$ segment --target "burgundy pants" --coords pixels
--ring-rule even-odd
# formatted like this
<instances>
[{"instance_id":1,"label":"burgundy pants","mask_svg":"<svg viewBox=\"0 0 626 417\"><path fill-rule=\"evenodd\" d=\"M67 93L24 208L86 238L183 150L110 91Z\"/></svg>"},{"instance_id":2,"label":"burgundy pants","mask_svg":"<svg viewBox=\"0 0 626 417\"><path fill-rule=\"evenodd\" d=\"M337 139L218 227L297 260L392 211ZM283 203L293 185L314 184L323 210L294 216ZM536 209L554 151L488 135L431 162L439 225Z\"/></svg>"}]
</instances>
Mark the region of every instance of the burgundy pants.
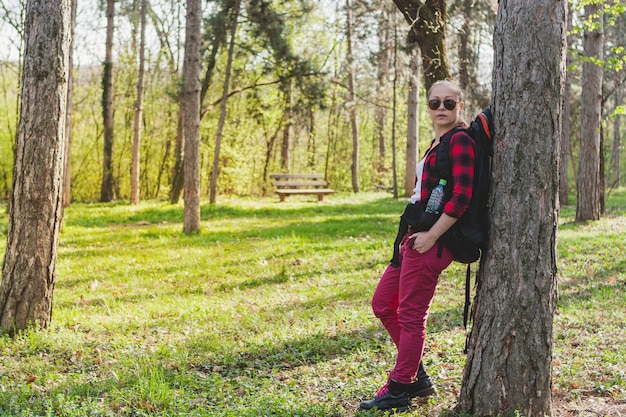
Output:
<instances>
[{"instance_id":1,"label":"burgundy pants","mask_svg":"<svg viewBox=\"0 0 626 417\"><path fill-rule=\"evenodd\" d=\"M400 250L400 267L396 268L389 264L381 278L373 296L372 305L375 316L379 318L390 335L398 350L395 366L389 377L400 383L406 384L411 383L416 375L423 354L426 331L426 325L430 306L434 296L440 273L452 262L452 255L446 247L442 247L441 252L438 243L425 253L421 254L412 248L413 240L408 239L410 232L403 238Z\"/></svg>"}]
</instances>

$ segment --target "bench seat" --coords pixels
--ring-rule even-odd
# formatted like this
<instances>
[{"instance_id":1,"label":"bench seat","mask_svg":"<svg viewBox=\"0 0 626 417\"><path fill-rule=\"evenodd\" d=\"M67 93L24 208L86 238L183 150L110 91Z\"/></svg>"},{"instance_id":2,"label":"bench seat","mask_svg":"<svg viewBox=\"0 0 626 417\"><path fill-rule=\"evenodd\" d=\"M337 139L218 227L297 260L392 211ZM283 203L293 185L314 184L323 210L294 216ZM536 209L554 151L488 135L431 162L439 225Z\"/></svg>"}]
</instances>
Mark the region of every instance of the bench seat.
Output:
<instances>
[{"instance_id":1,"label":"bench seat","mask_svg":"<svg viewBox=\"0 0 626 417\"><path fill-rule=\"evenodd\" d=\"M284 201L287 195L318 195L318 201L323 201L324 195L335 193L335 190L328 188L328 184L323 175L318 173L310 174L271 174L270 176L273 180L272 184L276 187L275 191L278 195L281 202Z\"/></svg>"}]
</instances>

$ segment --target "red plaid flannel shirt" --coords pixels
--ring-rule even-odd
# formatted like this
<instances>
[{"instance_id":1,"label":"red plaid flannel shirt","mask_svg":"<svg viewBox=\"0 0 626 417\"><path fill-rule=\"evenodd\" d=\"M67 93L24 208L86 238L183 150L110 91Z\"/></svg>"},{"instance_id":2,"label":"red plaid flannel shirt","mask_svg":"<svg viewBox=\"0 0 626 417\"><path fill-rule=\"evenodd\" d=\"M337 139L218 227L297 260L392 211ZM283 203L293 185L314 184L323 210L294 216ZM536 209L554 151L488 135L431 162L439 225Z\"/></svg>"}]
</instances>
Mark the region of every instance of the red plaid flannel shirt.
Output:
<instances>
[{"instance_id":1,"label":"red plaid flannel shirt","mask_svg":"<svg viewBox=\"0 0 626 417\"><path fill-rule=\"evenodd\" d=\"M448 181L444 207L443 212L454 218L460 218L467 208L472 194L474 171L475 147L475 142L465 131L458 131L451 136L448 153L452 172L452 178ZM440 179L436 172L437 146L427 153L424 165L422 177L421 196L420 201L416 204L421 204L425 205L430 195L431 190L435 188Z\"/></svg>"}]
</instances>

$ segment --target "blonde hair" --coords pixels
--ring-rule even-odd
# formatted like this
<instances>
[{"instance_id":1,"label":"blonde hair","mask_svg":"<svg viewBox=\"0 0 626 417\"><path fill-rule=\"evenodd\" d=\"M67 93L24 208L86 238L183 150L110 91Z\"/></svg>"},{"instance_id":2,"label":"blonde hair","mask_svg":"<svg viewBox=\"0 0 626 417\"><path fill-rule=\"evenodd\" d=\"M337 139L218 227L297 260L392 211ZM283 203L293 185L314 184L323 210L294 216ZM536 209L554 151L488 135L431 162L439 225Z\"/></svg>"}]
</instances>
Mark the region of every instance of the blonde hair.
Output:
<instances>
[{"instance_id":1,"label":"blonde hair","mask_svg":"<svg viewBox=\"0 0 626 417\"><path fill-rule=\"evenodd\" d=\"M428 91L427 95L427 99L429 99L432 92L436 87L441 86L445 86L449 88L453 91L458 95L458 101L464 103L465 95L461 88L455 83L451 81L447 80L438 80L432 84ZM459 119L460 124L466 124L464 116L463 108L460 113L460 121Z\"/></svg>"}]
</instances>

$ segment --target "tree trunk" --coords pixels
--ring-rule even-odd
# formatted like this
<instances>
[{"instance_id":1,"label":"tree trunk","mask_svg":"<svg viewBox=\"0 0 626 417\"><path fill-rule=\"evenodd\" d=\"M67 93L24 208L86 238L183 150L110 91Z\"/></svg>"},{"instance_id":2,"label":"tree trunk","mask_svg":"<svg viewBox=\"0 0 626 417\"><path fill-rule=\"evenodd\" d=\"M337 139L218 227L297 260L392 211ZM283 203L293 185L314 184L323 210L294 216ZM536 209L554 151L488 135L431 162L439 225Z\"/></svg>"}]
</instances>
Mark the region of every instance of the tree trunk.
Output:
<instances>
[{"instance_id":1,"label":"tree trunk","mask_svg":"<svg viewBox=\"0 0 626 417\"><path fill-rule=\"evenodd\" d=\"M0 285L0 326L13 331L26 329L32 323L46 328L51 320L53 291L55 282L59 231L62 222L63 208L63 196L62 192L64 163L67 91L70 74L71 9L70 0L44 2L28 0L25 17L25 49L21 97L22 101L18 126L16 154L13 177L13 188L8 229L8 235Z\"/></svg>"},{"instance_id":2,"label":"tree trunk","mask_svg":"<svg viewBox=\"0 0 626 417\"><path fill-rule=\"evenodd\" d=\"M226 117L227 109L227 103L232 64L235 44L237 25L241 1L242 0L235 0L235 4L231 29L231 38L228 53L227 63L225 73L222 98L220 105L220 115L218 124L212 169L211 173L210 192L210 203L213 204L216 202L217 188L217 183L219 171L219 160L223 129Z\"/></svg>"},{"instance_id":3,"label":"tree trunk","mask_svg":"<svg viewBox=\"0 0 626 417\"><path fill-rule=\"evenodd\" d=\"M411 50L411 59L409 75L409 83L407 105L407 134L406 157L405 183L404 187L405 191L405 196L411 196L415 187L418 150L419 122L419 77L420 73L418 59L419 61L419 51L416 47Z\"/></svg>"},{"instance_id":4,"label":"tree trunk","mask_svg":"<svg viewBox=\"0 0 626 417\"><path fill-rule=\"evenodd\" d=\"M70 41L69 56L68 55L70 74L68 78L66 113L65 129L65 137L66 141L65 148L65 152L63 196L63 207L69 207L71 200L71 153L72 131L72 112L73 108L72 104L73 90L73 60L74 38L74 32L76 24L76 19L77 1L73 0L71 3Z\"/></svg>"},{"instance_id":5,"label":"tree trunk","mask_svg":"<svg viewBox=\"0 0 626 417\"><path fill-rule=\"evenodd\" d=\"M386 150L386 130L387 106L383 104L388 102L389 79L390 67L390 56L392 48L391 31L391 23L394 10L390 10L386 3L382 8L377 18L378 32L378 51L376 59L377 69L377 100L381 105L377 106L375 111L376 129L378 140L378 156L376 164L376 170L380 173L384 172L385 168Z\"/></svg>"},{"instance_id":6,"label":"tree trunk","mask_svg":"<svg viewBox=\"0 0 626 417\"><path fill-rule=\"evenodd\" d=\"M178 203L180 196L184 187L184 105L183 94L180 94L179 99L179 112L175 148L174 152L175 154L175 159L174 166L172 170L172 176L171 187L169 195L169 200L172 205Z\"/></svg>"},{"instance_id":7,"label":"tree trunk","mask_svg":"<svg viewBox=\"0 0 626 417\"><path fill-rule=\"evenodd\" d=\"M601 156L600 137L603 68L592 61L584 61L582 75L582 99L579 170L577 183L578 189L576 221L599 220L601 211L601 195L600 160ZM602 19L596 19L599 26L595 29L584 33L584 56L601 61L603 58L603 40ZM590 4L585 6L585 13L587 17L597 14L603 6L599 4Z\"/></svg>"},{"instance_id":8,"label":"tree trunk","mask_svg":"<svg viewBox=\"0 0 626 417\"><path fill-rule=\"evenodd\" d=\"M352 188L355 193L360 192L359 179L359 133L357 119L355 86L353 62L352 43L352 27L353 21L351 0L346 0L346 25L347 53L349 90L348 95L350 120L352 139L352 163L351 168Z\"/></svg>"},{"instance_id":9,"label":"tree trunk","mask_svg":"<svg viewBox=\"0 0 626 417\"><path fill-rule=\"evenodd\" d=\"M623 119L619 114L615 116L613 123L613 138L612 161L612 165L614 176L614 180L610 187L620 187L620 179L621 173L620 168L621 152L620 154L621 144L621 123ZM623 96L622 87L616 80L615 103L616 108L623 103ZM617 79L620 73L618 72L615 79Z\"/></svg>"},{"instance_id":10,"label":"tree trunk","mask_svg":"<svg viewBox=\"0 0 626 417\"><path fill-rule=\"evenodd\" d=\"M147 0L141 0L140 23L141 26L140 31L139 68L138 70L137 93L134 118L133 129L132 162L131 171L131 193L130 200L131 204L135 205L139 203L140 195L140 158L141 136L141 123L143 108L144 84L145 50L145 33Z\"/></svg>"},{"instance_id":11,"label":"tree trunk","mask_svg":"<svg viewBox=\"0 0 626 417\"><path fill-rule=\"evenodd\" d=\"M408 41L409 45L418 45L421 51L422 63L426 91L436 81L450 78L446 51L445 34L446 4L445 0L428 0L424 1L412 0L394 0L394 2L410 26Z\"/></svg>"},{"instance_id":12,"label":"tree trunk","mask_svg":"<svg viewBox=\"0 0 626 417\"><path fill-rule=\"evenodd\" d=\"M115 0L107 0L107 7L106 11L107 21L107 26L105 50L105 59L103 71L103 93L102 97L103 119L103 140L104 144L103 151L103 173L101 187L100 202L110 202L113 198L113 157L114 135L113 80L113 57L112 59L114 26L115 4Z\"/></svg>"},{"instance_id":13,"label":"tree trunk","mask_svg":"<svg viewBox=\"0 0 626 417\"><path fill-rule=\"evenodd\" d=\"M200 167L199 138L200 110L200 83L199 79L201 54L200 54L201 30L201 0L187 0L187 9L184 65L184 125L184 232L188 234L200 232Z\"/></svg>"},{"instance_id":14,"label":"tree trunk","mask_svg":"<svg viewBox=\"0 0 626 417\"><path fill-rule=\"evenodd\" d=\"M483 256L479 275L467 361L464 371L460 400L461 407L472 415L481 416L509 415L517 410L526 417L551 416L551 366L553 346L553 321L556 304L556 240L558 201L558 166L563 80L564 75L566 2L553 0L529 0L524 2L500 1L494 39L493 89L496 130L493 181L489 205L491 225L489 245Z\"/></svg>"},{"instance_id":15,"label":"tree trunk","mask_svg":"<svg viewBox=\"0 0 626 417\"><path fill-rule=\"evenodd\" d=\"M282 84L282 91L284 99L284 121L285 119L281 144L281 156L280 161L282 172L289 172L291 164L291 136L292 128L293 110L292 85L289 81Z\"/></svg>"},{"instance_id":16,"label":"tree trunk","mask_svg":"<svg viewBox=\"0 0 626 417\"><path fill-rule=\"evenodd\" d=\"M470 81L470 66L472 65L473 61L471 57L471 48L470 43L472 26L471 26L473 6L474 7L475 0L463 0L462 6L463 12L463 22L462 27L459 33L459 86L464 92L469 93Z\"/></svg>"},{"instance_id":17,"label":"tree trunk","mask_svg":"<svg viewBox=\"0 0 626 417\"><path fill-rule=\"evenodd\" d=\"M563 106L562 127L560 149L559 182L559 198L560 204L569 205L569 199L568 184L569 180L568 171L568 160L570 148L570 137L571 133L570 128L570 117L571 107L570 103L571 95L572 77L571 73L566 72L565 79L565 83L563 97ZM572 26L572 13L568 13L567 20L567 33L570 33ZM569 34L567 37L568 50L573 50L573 37ZM569 68L571 61L571 55L568 51L566 59L566 68Z\"/></svg>"}]
</instances>

